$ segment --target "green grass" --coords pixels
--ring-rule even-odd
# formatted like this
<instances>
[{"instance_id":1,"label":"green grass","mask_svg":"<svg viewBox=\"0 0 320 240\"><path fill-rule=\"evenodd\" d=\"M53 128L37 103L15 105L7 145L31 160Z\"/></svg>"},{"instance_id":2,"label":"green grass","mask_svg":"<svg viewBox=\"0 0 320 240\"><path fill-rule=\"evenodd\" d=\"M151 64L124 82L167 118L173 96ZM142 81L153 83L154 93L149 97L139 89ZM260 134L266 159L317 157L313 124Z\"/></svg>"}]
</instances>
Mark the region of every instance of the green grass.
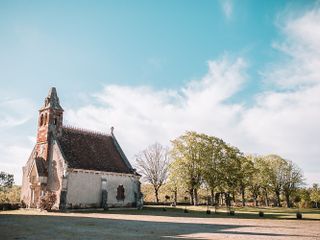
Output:
<instances>
[{"instance_id":1,"label":"green grass","mask_svg":"<svg viewBox=\"0 0 320 240\"><path fill-rule=\"evenodd\" d=\"M206 214L207 206L177 206L177 207L153 205L147 205L142 210L130 209L120 209L111 209L107 211L91 210L87 211L91 213L93 212L111 214L115 213L116 214L144 215L164 216L171 217L188 217L211 218L227 218L260 219L296 219L296 214L299 210L295 208L276 208L266 207L262 208L246 207L242 207L232 208L235 212L235 216L230 216L226 208L218 208L216 214L214 207L210 207L211 214ZM308 220L320 220L320 209L300 209L300 211L303 215L303 219ZM264 217L259 217L259 211L264 211ZM188 211L188 213L184 212L185 207ZM163 210L165 207L166 211Z\"/></svg>"}]
</instances>

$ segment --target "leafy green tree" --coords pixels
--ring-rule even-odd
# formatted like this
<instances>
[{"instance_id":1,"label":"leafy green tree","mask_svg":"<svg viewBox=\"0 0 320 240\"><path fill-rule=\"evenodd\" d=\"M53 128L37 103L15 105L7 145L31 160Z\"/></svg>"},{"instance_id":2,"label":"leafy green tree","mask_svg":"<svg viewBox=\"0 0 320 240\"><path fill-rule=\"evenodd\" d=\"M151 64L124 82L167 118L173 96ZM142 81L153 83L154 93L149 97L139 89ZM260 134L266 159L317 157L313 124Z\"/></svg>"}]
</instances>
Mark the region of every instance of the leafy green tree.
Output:
<instances>
[{"instance_id":1,"label":"leafy green tree","mask_svg":"<svg viewBox=\"0 0 320 240\"><path fill-rule=\"evenodd\" d=\"M18 186L13 185L14 183L14 175L3 172L0 172L0 203L16 203L20 201L20 189L22 189Z\"/></svg>"},{"instance_id":2,"label":"leafy green tree","mask_svg":"<svg viewBox=\"0 0 320 240\"><path fill-rule=\"evenodd\" d=\"M227 200L229 195L233 195L232 196L233 201L235 201L235 195L236 191L243 182L244 185L243 176L241 170L241 165L244 160L244 156L243 155L238 148L228 145L227 144L225 151L225 157L223 166L222 171L224 174L223 180L225 184L225 189L227 193ZM230 205L230 202L228 200L227 205Z\"/></svg>"},{"instance_id":3,"label":"leafy green tree","mask_svg":"<svg viewBox=\"0 0 320 240\"><path fill-rule=\"evenodd\" d=\"M203 171L204 163L207 157L208 153L206 147L206 143L204 140L207 136L203 134L199 134L195 132L189 131L172 141L173 147L171 153L173 161L171 165L171 172L175 172L177 179L181 179L181 182L187 190L190 195L190 200L191 204L196 205L198 204L198 190L203 180Z\"/></svg>"},{"instance_id":4,"label":"leafy green tree","mask_svg":"<svg viewBox=\"0 0 320 240\"><path fill-rule=\"evenodd\" d=\"M285 184L285 180L284 173L286 170L287 161L277 155L269 155L264 157L264 160L266 164L265 167L265 173L268 179L269 184L270 188L274 193L276 197L276 206L281 207L281 200L280 196L282 191L283 185Z\"/></svg>"},{"instance_id":5,"label":"leafy green tree","mask_svg":"<svg viewBox=\"0 0 320 240\"><path fill-rule=\"evenodd\" d=\"M283 178L283 192L286 200L287 206L287 207L291 208L291 197L296 190L297 192L298 187L302 185L303 183L303 175L301 169L291 161L287 160L285 166L284 165Z\"/></svg>"},{"instance_id":6,"label":"leafy green tree","mask_svg":"<svg viewBox=\"0 0 320 240\"><path fill-rule=\"evenodd\" d=\"M252 187L252 183L250 182L254 181L254 174L256 173L256 169L254 167L254 163L249 158L245 157L241 154L238 156L240 159L240 167L238 170L238 179L241 197L242 201L242 205L245 206L245 193L247 188L249 188L250 184Z\"/></svg>"},{"instance_id":7,"label":"leafy green tree","mask_svg":"<svg viewBox=\"0 0 320 240\"><path fill-rule=\"evenodd\" d=\"M3 172L0 172L0 191L5 191L7 189L12 187L14 183L14 175Z\"/></svg>"},{"instance_id":8,"label":"leafy green tree","mask_svg":"<svg viewBox=\"0 0 320 240\"><path fill-rule=\"evenodd\" d=\"M260 164L261 158L260 156L251 155L247 155L246 157L248 161L250 161L252 164L252 170L250 173L249 179L248 188L251 194L254 201L255 206L258 206L258 198L261 192L262 187L263 183L262 184L263 179L262 176L262 172L260 168Z\"/></svg>"},{"instance_id":9,"label":"leafy green tree","mask_svg":"<svg viewBox=\"0 0 320 240\"><path fill-rule=\"evenodd\" d=\"M205 149L206 149L207 156L204 160L203 174L203 178L210 191L211 197L211 203L215 205L215 193L216 189L224 184L224 180L223 166L225 159L225 155L226 143L221 139L214 137L209 136L205 136L206 145Z\"/></svg>"},{"instance_id":10,"label":"leafy green tree","mask_svg":"<svg viewBox=\"0 0 320 240\"><path fill-rule=\"evenodd\" d=\"M310 197L311 201L313 201L315 204L316 208L319 208L320 198L320 189L318 184L313 184L313 188L312 186L310 193Z\"/></svg>"}]
</instances>

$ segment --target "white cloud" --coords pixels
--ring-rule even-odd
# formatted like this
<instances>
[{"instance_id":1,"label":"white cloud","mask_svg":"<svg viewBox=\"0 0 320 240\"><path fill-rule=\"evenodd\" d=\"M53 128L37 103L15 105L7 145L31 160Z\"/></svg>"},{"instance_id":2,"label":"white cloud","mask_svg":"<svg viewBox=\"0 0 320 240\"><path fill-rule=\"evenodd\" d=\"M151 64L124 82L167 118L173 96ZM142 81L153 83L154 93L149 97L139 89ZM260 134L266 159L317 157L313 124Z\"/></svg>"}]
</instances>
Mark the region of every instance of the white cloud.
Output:
<instances>
[{"instance_id":1,"label":"white cloud","mask_svg":"<svg viewBox=\"0 0 320 240\"><path fill-rule=\"evenodd\" d=\"M262 154L275 153L292 160L302 167L307 177L307 182L320 181L319 173L320 169L319 159L320 155L319 141L320 131L320 64L319 24L320 14L318 9L313 9L298 18L286 20L281 27L286 39L273 45L287 58L281 62L277 62L267 68L263 76L265 81L274 83L278 88L270 91L257 94L253 107L244 107L241 103L235 104L225 103L228 99L241 89L242 84L246 81L246 62L243 58L234 59L225 56L218 60L208 62L208 72L202 79L192 81L178 91L170 90L156 90L146 87L107 86L100 92L92 96L100 104L84 106L77 109L67 109L66 118L71 123L90 128L107 131L109 126L115 126L115 132L121 144L131 160L137 152L156 141L166 144L172 139L180 135L186 130L194 130L214 135L222 138L246 152Z\"/></svg>"},{"instance_id":2,"label":"white cloud","mask_svg":"<svg viewBox=\"0 0 320 240\"><path fill-rule=\"evenodd\" d=\"M232 0L220 0L220 3L225 16L226 16L227 19L230 19L232 17L233 9L233 5Z\"/></svg>"},{"instance_id":3,"label":"white cloud","mask_svg":"<svg viewBox=\"0 0 320 240\"><path fill-rule=\"evenodd\" d=\"M23 124L33 117L30 114L30 109L32 109L33 108L32 104L29 100L25 99L7 99L0 102L0 130L3 128L10 127L14 127Z\"/></svg>"},{"instance_id":4,"label":"white cloud","mask_svg":"<svg viewBox=\"0 0 320 240\"><path fill-rule=\"evenodd\" d=\"M276 152L297 162L304 170L308 178L308 182L315 181L320 182L320 166L319 162L320 156L319 140L320 132L320 54L320 10L317 5L316 7L298 16L295 14L285 14L282 21L279 25L280 29L284 35L285 39L280 42L278 41L272 45L282 53L283 59L274 63L268 67L263 75L265 82L273 84L278 87L277 91L264 92L258 95L256 101L256 105L252 108L247 110L243 118L241 125L246 131L249 138L256 140L262 152Z\"/></svg>"},{"instance_id":5,"label":"white cloud","mask_svg":"<svg viewBox=\"0 0 320 240\"><path fill-rule=\"evenodd\" d=\"M302 167L306 175L308 183L315 182L320 182L320 150L319 146L320 126L320 64L319 9L312 9L296 18L288 18L279 26L285 37L284 41L279 41L273 44L285 58L279 62L275 62L264 71L263 78L265 82L273 83L277 88L257 94L254 103L251 107L246 107L241 103L227 103L227 100L240 90L247 78L246 71L248 67L244 59L225 56L217 60L208 62L208 72L201 80L194 80L177 90L156 90L146 86L134 87L111 85L107 85L100 91L87 97L89 104L70 109L65 108L65 123L100 131L109 131L110 126L115 126L115 133L121 145L132 162L136 153L156 141L169 146L171 140L188 130L193 130L217 136L238 147L245 152L262 154L275 153L292 160ZM23 145L21 140L12 147L12 142L1 140L0 150L2 157L0 168L21 175L21 167L32 150L32 146L27 136ZM0 130L11 129L9 122L13 126L21 123L2 120ZM15 112L5 110L6 116L15 116ZM28 117L30 112L21 115L21 119Z\"/></svg>"},{"instance_id":6,"label":"white cloud","mask_svg":"<svg viewBox=\"0 0 320 240\"><path fill-rule=\"evenodd\" d=\"M5 99L1 99L0 104L0 132L1 136L0 141L0 151L1 155L0 162L0 170L3 171L14 174L16 183L19 184L21 183L22 175L22 166L24 165L32 150L32 144L25 135L29 128L27 125L34 116L33 115L37 113L36 109L31 101L27 99L11 99L7 98Z\"/></svg>"},{"instance_id":7,"label":"white cloud","mask_svg":"<svg viewBox=\"0 0 320 240\"><path fill-rule=\"evenodd\" d=\"M320 8L317 6L299 17L295 17L296 15L291 14L286 18L287 14L279 20L278 24L282 33L284 34L285 40L280 42L276 42L272 45L281 52L285 58L280 62L276 62L264 75L266 82L275 83L276 85L285 89L293 89L297 87L302 87L320 83L320 60L319 56L320 52Z\"/></svg>"},{"instance_id":8,"label":"white cloud","mask_svg":"<svg viewBox=\"0 0 320 240\"><path fill-rule=\"evenodd\" d=\"M208 62L210 72L199 81L193 81L179 91L167 90L158 91L147 87L140 87L106 86L103 91L93 96L99 101L100 105L96 106L91 105L82 107L76 110L66 110L66 118L68 122L98 130L103 129L107 131L108 126L115 126L115 132L119 137L124 148L131 158L138 152L154 141L158 141L167 144L175 137L190 129L205 132L209 131L213 134L226 135L225 131L231 134L229 129L237 120L237 116L242 108L240 104L229 105L222 103L236 92L244 81L244 75L243 70L245 66L244 60L240 58L233 60L224 56L221 60Z\"/></svg>"}]
</instances>

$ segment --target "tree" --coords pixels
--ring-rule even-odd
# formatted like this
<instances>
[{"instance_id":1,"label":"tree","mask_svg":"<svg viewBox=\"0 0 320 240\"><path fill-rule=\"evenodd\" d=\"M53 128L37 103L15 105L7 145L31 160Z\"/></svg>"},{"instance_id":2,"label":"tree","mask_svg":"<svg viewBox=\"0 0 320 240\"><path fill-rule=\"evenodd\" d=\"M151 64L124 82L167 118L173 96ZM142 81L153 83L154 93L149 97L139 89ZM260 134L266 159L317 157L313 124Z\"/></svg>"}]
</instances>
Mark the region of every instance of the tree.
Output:
<instances>
[{"instance_id":1,"label":"tree","mask_svg":"<svg viewBox=\"0 0 320 240\"><path fill-rule=\"evenodd\" d=\"M242 167L241 166L244 159L243 153L237 148L233 146L229 145L227 145L225 151L225 157L223 163L222 171L224 174L223 180L225 183L225 187L227 192L226 199L228 199L228 201L226 202L229 207L231 205L230 201L231 199L229 197L231 193L233 201L235 201L235 194L237 189L242 185L243 190L244 192L245 186L245 181L244 179L245 177L241 171Z\"/></svg>"},{"instance_id":2,"label":"tree","mask_svg":"<svg viewBox=\"0 0 320 240\"><path fill-rule=\"evenodd\" d=\"M204 136L204 140L206 141L206 145L204 149L205 150L207 155L204 160L203 174L203 178L206 184L210 191L211 195L211 203L215 205L215 191L220 185L220 188L223 183L223 176L222 167L224 160L225 150L226 146L225 142L221 139L214 137L208 136Z\"/></svg>"},{"instance_id":3,"label":"tree","mask_svg":"<svg viewBox=\"0 0 320 240\"><path fill-rule=\"evenodd\" d=\"M264 157L264 160L266 164L264 169L268 179L269 185L272 190L275 194L276 198L276 206L281 207L281 200L280 195L282 191L283 186L285 182L284 174L287 163L284 159L277 155L269 155Z\"/></svg>"},{"instance_id":4,"label":"tree","mask_svg":"<svg viewBox=\"0 0 320 240\"><path fill-rule=\"evenodd\" d=\"M315 204L316 208L320 207L319 206L318 204L320 203L320 188L318 184L313 184L313 188L312 186L310 193L310 197L311 201L313 201Z\"/></svg>"},{"instance_id":5,"label":"tree","mask_svg":"<svg viewBox=\"0 0 320 240\"><path fill-rule=\"evenodd\" d=\"M3 172L0 172L0 191L5 191L7 189L12 187L14 183L14 175Z\"/></svg>"},{"instance_id":6,"label":"tree","mask_svg":"<svg viewBox=\"0 0 320 240\"><path fill-rule=\"evenodd\" d=\"M254 173L256 173L256 169L254 167L254 163L248 158L241 155L240 156L240 168L237 170L239 170L238 179L241 196L242 202L242 206L245 206L245 193L246 189L250 186L251 182L252 180L253 182Z\"/></svg>"},{"instance_id":7,"label":"tree","mask_svg":"<svg viewBox=\"0 0 320 240\"><path fill-rule=\"evenodd\" d=\"M159 190L166 180L168 175L169 159L168 149L164 147L159 143L155 143L136 155L136 162L137 168L142 174L145 180L153 185L155 197L156 202L159 203Z\"/></svg>"},{"instance_id":8,"label":"tree","mask_svg":"<svg viewBox=\"0 0 320 240\"><path fill-rule=\"evenodd\" d=\"M259 162L261 161L261 157L252 155L247 155L246 157L248 161L250 161L252 164L252 171L249 177L248 186L248 188L251 193L252 197L254 201L255 206L258 206L258 197L262 188L263 185L262 180L262 172L260 169Z\"/></svg>"},{"instance_id":9,"label":"tree","mask_svg":"<svg viewBox=\"0 0 320 240\"><path fill-rule=\"evenodd\" d=\"M290 199L293 193L297 190L299 186L303 184L303 177L301 169L291 161L286 161L284 168L283 175L284 173L283 180L283 192L286 200L287 206L289 209L291 206L291 199Z\"/></svg>"},{"instance_id":10,"label":"tree","mask_svg":"<svg viewBox=\"0 0 320 240\"><path fill-rule=\"evenodd\" d=\"M172 141L173 148L171 153L173 160L170 171L176 173L176 178L181 180L180 183L184 185L190 195L190 200L191 204L196 205L198 204L198 190L202 182L203 178L203 168L205 160L207 156L207 152L205 138L206 140L207 136L203 134L199 134L195 132L188 131L184 134L176 139Z\"/></svg>"}]
</instances>

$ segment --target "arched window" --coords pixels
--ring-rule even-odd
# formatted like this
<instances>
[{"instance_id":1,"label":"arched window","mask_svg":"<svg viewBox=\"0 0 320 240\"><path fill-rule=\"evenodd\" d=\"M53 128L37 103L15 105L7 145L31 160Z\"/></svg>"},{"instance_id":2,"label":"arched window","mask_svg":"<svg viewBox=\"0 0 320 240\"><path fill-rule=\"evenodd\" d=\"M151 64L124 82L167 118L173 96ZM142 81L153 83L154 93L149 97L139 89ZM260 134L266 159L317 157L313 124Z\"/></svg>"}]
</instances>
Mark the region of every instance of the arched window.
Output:
<instances>
[{"instance_id":1,"label":"arched window","mask_svg":"<svg viewBox=\"0 0 320 240\"><path fill-rule=\"evenodd\" d=\"M43 115L40 116L40 121L39 126L42 126L43 124Z\"/></svg>"},{"instance_id":2,"label":"arched window","mask_svg":"<svg viewBox=\"0 0 320 240\"><path fill-rule=\"evenodd\" d=\"M53 124L56 125L57 125L57 118L55 116Z\"/></svg>"},{"instance_id":3,"label":"arched window","mask_svg":"<svg viewBox=\"0 0 320 240\"><path fill-rule=\"evenodd\" d=\"M46 112L44 119L44 125L48 124L47 123L47 114Z\"/></svg>"},{"instance_id":4,"label":"arched window","mask_svg":"<svg viewBox=\"0 0 320 240\"><path fill-rule=\"evenodd\" d=\"M122 200L122 202L125 198L125 195L124 194L125 190L123 186L124 185L119 185L117 189L117 195L116 197L118 201Z\"/></svg>"}]
</instances>

